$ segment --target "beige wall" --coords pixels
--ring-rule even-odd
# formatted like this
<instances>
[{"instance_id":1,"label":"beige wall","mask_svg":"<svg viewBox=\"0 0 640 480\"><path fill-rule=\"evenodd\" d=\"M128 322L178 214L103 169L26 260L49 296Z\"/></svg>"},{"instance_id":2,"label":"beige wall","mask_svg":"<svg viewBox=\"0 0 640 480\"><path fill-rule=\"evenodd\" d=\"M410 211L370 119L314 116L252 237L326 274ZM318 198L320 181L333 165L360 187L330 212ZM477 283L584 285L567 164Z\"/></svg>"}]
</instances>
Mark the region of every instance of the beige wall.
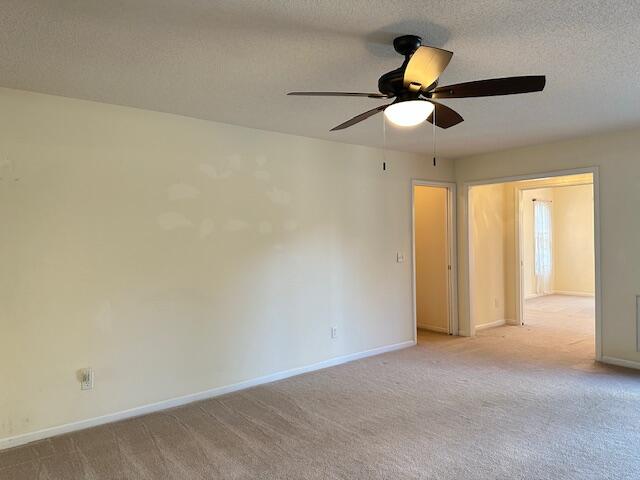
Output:
<instances>
[{"instance_id":1,"label":"beige wall","mask_svg":"<svg viewBox=\"0 0 640 480\"><path fill-rule=\"evenodd\" d=\"M553 286L554 291L560 293L593 294L595 289L594 252L593 185L582 185L554 188L553 217L553 244L554 258L553 262L554 274Z\"/></svg>"},{"instance_id":2,"label":"beige wall","mask_svg":"<svg viewBox=\"0 0 640 480\"><path fill-rule=\"evenodd\" d=\"M448 304L448 246L447 223L447 189L442 187L416 186L414 190L416 278L416 301L417 323L418 327L442 332L448 332L449 319Z\"/></svg>"},{"instance_id":3,"label":"beige wall","mask_svg":"<svg viewBox=\"0 0 640 480\"><path fill-rule=\"evenodd\" d=\"M470 191L470 212L469 217L472 242L472 269L470 273L471 279L474 286L471 299L474 315L474 321L476 328L506 319L506 271L508 260L506 256L506 250L509 243L507 217L507 202L505 197L508 193L504 184L473 187Z\"/></svg>"},{"instance_id":4,"label":"beige wall","mask_svg":"<svg viewBox=\"0 0 640 480\"><path fill-rule=\"evenodd\" d=\"M640 291L640 256L635 253L640 242L640 217L636 212L640 199L640 130L630 130L529 147L458 159L455 164L457 180L459 184L459 225L458 234L459 261L460 325L463 332L469 327L469 307L466 296L468 291L467 249L465 217L466 203L464 186L466 182L528 174L534 174L583 167L598 166L600 183L600 216L602 304L602 350L605 360L635 362L640 367L640 353L636 351L636 322L635 318L636 296Z\"/></svg>"},{"instance_id":5,"label":"beige wall","mask_svg":"<svg viewBox=\"0 0 640 480\"><path fill-rule=\"evenodd\" d=\"M0 438L114 412L413 338L410 247L410 179L453 180L452 162L441 161L436 169L422 156L387 151L390 172L380 172L381 150L254 130L164 114L57 97L0 89L0 220L0 386ZM582 167L599 166L600 180L603 353L606 359L640 362L636 349L635 298L640 289L640 218L636 213L640 197L640 129L457 159L454 172L459 185L459 309L461 333L469 333L469 321L465 182ZM87 366L95 368L97 382L93 391L80 392L75 370ZM501 308L485 304L487 319L500 317ZM396 251L407 253L407 263L395 263ZM505 290L504 316L509 316L508 281ZM493 258L510 258L511 252L497 249ZM338 339L330 340L330 326L338 326ZM500 292L499 280L490 290Z\"/></svg>"},{"instance_id":6,"label":"beige wall","mask_svg":"<svg viewBox=\"0 0 640 480\"><path fill-rule=\"evenodd\" d=\"M437 168L420 155L386 152L389 172L381 172L382 150L254 130L159 113L57 97L0 89L0 169L0 244L0 439L201 391L356 352L413 339L411 271L411 178L453 180L452 164L442 160ZM88 365L95 369L95 389L81 392L75 371ZM408 255L405 263L395 262L398 250ZM338 327L338 339L330 339L330 326Z\"/></svg>"}]
</instances>

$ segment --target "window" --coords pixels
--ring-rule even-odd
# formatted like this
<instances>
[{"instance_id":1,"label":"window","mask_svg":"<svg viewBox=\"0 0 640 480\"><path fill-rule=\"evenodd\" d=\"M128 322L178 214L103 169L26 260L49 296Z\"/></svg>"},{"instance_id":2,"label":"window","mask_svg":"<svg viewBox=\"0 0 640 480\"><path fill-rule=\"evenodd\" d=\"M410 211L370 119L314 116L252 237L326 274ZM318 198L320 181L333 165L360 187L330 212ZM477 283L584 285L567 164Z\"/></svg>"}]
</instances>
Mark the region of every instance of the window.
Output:
<instances>
[{"instance_id":1,"label":"window","mask_svg":"<svg viewBox=\"0 0 640 480\"><path fill-rule=\"evenodd\" d=\"M538 294L542 294L549 293L551 288L552 259L551 202L540 200L534 200L534 224L535 266L536 288Z\"/></svg>"}]
</instances>

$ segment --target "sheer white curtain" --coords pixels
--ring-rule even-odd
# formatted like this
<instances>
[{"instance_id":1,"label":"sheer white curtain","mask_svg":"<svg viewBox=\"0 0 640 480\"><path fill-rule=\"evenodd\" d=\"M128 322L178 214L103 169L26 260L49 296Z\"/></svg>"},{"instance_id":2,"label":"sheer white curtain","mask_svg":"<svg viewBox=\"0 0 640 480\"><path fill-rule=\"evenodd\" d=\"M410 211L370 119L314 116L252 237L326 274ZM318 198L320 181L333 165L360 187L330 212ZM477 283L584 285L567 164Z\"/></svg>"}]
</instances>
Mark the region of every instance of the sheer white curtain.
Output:
<instances>
[{"instance_id":1,"label":"sheer white curtain","mask_svg":"<svg viewBox=\"0 0 640 480\"><path fill-rule=\"evenodd\" d=\"M536 292L540 295L546 294L551 292L552 261L552 234L551 211L551 202L540 200L535 200L534 206L535 267Z\"/></svg>"}]
</instances>

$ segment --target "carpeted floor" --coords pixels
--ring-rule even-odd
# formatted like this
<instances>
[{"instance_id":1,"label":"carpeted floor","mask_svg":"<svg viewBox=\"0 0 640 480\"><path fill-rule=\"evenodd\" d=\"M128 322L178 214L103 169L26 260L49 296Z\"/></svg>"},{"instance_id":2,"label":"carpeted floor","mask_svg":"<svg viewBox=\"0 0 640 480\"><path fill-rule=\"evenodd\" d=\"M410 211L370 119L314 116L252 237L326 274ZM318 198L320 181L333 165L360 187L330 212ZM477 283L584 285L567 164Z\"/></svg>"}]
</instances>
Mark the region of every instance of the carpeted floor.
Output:
<instances>
[{"instance_id":1,"label":"carpeted floor","mask_svg":"<svg viewBox=\"0 0 640 480\"><path fill-rule=\"evenodd\" d=\"M418 346L159 413L75 433L0 452L0 479L13 479L461 479L640 479L640 372L594 364L593 359L593 299L548 297L527 302L525 327L505 326L484 331L475 338L457 338L435 334L421 334Z\"/></svg>"}]
</instances>

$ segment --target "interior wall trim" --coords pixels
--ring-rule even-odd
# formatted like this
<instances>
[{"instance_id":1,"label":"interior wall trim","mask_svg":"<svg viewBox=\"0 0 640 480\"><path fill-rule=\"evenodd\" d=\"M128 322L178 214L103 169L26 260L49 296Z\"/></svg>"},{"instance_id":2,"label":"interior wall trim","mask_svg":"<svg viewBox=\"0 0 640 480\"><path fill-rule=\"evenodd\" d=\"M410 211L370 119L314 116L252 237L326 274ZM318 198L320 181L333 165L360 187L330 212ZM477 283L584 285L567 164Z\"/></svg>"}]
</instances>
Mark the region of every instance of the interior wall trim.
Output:
<instances>
[{"instance_id":1,"label":"interior wall trim","mask_svg":"<svg viewBox=\"0 0 640 480\"><path fill-rule=\"evenodd\" d=\"M0 438L0 450L2 450L59 435L147 414L234 392L307 373L365 358L417 345L415 339L394 344L383 346L330 359L316 363L246 380L238 383L222 386L191 394L144 405L121 411L78 421L55 426L10 437Z\"/></svg>"},{"instance_id":2,"label":"interior wall trim","mask_svg":"<svg viewBox=\"0 0 640 480\"><path fill-rule=\"evenodd\" d=\"M449 333L448 328L444 327L427 325L418 325L416 330L433 331L431 332L445 333Z\"/></svg>"},{"instance_id":3,"label":"interior wall trim","mask_svg":"<svg viewBox=\"0 0 640 480\"><path fill-rule=\"evenodd\" d=\"M595 297L595 293L593 292L589 292L567 291L555 290L554 289L553 294L558 295L572 296L589 297Z\"/></svg>"},{"instance_id":4,"label":"interior wall trim","mask_svg":"<svg viewBox=\"0 0 640 480\"><path fill-rule=\"evenodd\" d=\"M608 356L603 356L601 362L604 363L617 366L640 370L640 362L628 360L620 358Z\"/></svg>"},{"instance_id":5,"label":"interior wall trim","mask_svg":"<svg viewBox=\"0 0 640 480\"><path fill-rule=\"evenodd\" d=\"M501 319L495 321L482 324L478 325L475 326L476 331L505 325L509 322L505 319Z\"/></svg>"}]
</instances>

